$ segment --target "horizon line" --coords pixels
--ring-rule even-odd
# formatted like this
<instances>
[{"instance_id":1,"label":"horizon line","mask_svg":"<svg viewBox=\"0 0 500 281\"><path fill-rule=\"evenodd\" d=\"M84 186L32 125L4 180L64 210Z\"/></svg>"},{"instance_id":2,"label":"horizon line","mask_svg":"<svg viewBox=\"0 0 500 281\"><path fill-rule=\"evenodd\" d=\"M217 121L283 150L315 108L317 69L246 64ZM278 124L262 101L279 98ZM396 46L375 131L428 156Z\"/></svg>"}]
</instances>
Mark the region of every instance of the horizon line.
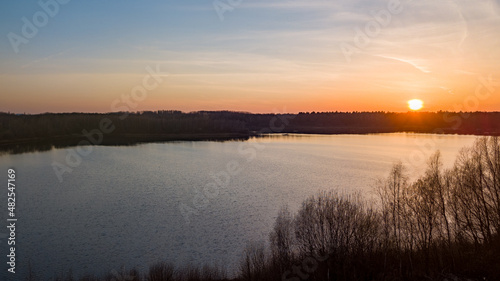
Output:
<instances>
[{"instance_id":1,"label":"horizon line","mask_svg":"<svg viewBox=\"0 0 500 281\"><path fill-rule=\"evenodd\" d=\"M263 112L259 113L255 112L234 110L205 110L185 111L173 109L162 109L160 110L151 110L129 111L98 112L72 111L74 112L52 112L30 113L22 112L24 113L14 112L10 112L0 111L0 114L13 115L19 116L22 115L34 115L57 114L97 114L101 115L110 114L120 114L124 113L135 114L150 113L169 112L173 112L185 114L206 113L220 113L224 112L229 113L252 114L257 115L267 115L271 114L280 115L319 114L344 113L354 114L367 113L401 114L412 113L452 113L456 114L465 113L500 113L500 110L492 111L449 111L445 110L431 111L421 111L423 110L414 111L410 110L406 111L383 111L379 110L373 111L356 111L358 110L350 111L311 111L289 112Z\"/></svg>"}]
</instances>

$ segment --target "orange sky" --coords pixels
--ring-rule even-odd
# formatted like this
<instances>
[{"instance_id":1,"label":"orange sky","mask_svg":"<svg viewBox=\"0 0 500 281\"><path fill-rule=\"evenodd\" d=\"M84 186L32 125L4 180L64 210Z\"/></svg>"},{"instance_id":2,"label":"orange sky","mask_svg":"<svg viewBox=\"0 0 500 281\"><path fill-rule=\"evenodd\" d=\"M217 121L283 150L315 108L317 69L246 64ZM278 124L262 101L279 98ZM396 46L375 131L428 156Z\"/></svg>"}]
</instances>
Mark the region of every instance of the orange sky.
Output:
<instances>
[{"instance_id":1,"label":"orange sky","mask_svg":"<svg viewBox=\"0 0 500 281\"><path fill-rule=\"evenodd\" d=\"M104 11L85 18L85 11L94 9L94 2L67 5L45 26L40 27L37 34L26 43L19 44L17 53L6 35L1 43L0 59L1 111L36 113L43 112L113 112L118 105L129 110L176 109L186 111L209 110L230 110L258 112L341 111L408 111L407 101L416 98L424 101L426 111L449 110L500 110L500 5L498 1L401 1L395 9L390 8L391 1L351 1L294 0L290 1L259 1L245 2L224 14L223 20L207 3L187 4L159 1L154 5L124 4L116 15ZM2 12L2 31L5 35L12 33L22 36L22 17L29 17L39 9L36 3L12 4ZM145 79L151 83L144 99L138 99L124 107L122 100L143 85ZM163 73L155 80L149 76L147 66ZM130 23L127 19L133 16L139 17ZM363 38L369 41L360 44Z\"/></svg>"}]
</instances>

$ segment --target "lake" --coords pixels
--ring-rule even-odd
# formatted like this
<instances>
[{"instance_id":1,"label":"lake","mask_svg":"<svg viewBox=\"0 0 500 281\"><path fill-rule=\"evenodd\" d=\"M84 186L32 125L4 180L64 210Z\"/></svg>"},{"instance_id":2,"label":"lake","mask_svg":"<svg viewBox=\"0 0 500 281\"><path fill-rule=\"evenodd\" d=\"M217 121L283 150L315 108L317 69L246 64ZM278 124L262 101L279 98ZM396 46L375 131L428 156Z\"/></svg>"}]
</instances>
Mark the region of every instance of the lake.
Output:
<instances>
[{"instance_id":1,"label":"lake","mask_svg":"<svg viewBox=\"0 0 500 281\"><path fill-rule=\"evenodd\" d=\"M473 144L476 136L441 135L399 133L364 135L271 135L246 141L153 143L134 146L111 146L81 147L89 154L80 158L80 163L72 162L72 171L61 174L62 182L57 178L52 163L66 164L66 156L75 152L75 148L55 149L50 151L0 156L1 177L5 183L5 192L1 192L0 202L7 202L7 168L15 168L17 177L16 196L16 247L17 267L16 280L21 280L29 265L41 280L72 270L75 277L85 273L103 274L118 271L121 266L135 267L144 272L147 267L157 261L170 261L178 265L212 263L225 264L230 272L237 270L238 261L248 241L266 241L279 208L286 204L293 213L299 208L302 201L320 190L338 189L346 192L359 191L370 199L373 195L373 186L377 178L387 176L393 163L399 160L406 164L410 177L415 178L425 170L425 161L437 148L442 152L444 167L451 167L460 148ZM0 275L6 279L7 230L0 231L2 263L5 268ZM3 210L2 217L6 224L7 210Z\"/></svg>"}]
</instances>

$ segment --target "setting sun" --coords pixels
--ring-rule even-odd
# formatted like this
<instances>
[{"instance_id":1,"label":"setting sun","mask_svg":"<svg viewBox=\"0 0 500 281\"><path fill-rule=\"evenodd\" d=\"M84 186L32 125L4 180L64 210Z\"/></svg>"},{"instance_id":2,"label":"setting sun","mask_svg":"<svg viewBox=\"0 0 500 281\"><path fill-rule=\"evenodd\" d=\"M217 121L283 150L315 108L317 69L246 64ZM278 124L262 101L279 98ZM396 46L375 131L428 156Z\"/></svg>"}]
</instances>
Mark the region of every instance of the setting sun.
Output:
<instances>
[{"instance_id":1,"label":"setting sun","mask_svg":"<svg viewBox=\"0 0 500 281\"><path fill-rule=\"evenodd\" d=\"M413 99L408 101L408 105L411 110L420 110L423 106L423 101L418 99Z\"/></svg>"}]
</instances>

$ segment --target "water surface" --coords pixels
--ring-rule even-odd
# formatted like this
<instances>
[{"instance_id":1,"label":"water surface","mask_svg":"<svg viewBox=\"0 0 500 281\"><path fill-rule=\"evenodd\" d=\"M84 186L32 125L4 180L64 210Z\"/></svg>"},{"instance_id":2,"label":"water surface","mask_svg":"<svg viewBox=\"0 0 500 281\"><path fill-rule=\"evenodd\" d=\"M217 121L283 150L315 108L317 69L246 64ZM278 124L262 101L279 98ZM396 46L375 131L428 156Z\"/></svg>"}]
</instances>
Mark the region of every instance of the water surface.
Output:
<instances>
[{"instance_id":1,"label":"water surface","mask_svg":"<svg viewBox=\"0 0 500 281\"><path fill-rule=\"evenodd\" d=\"M320 190L339 189L347 192L357 190L370 197L375 179L386 176L395 161L402 160L413 178L424 171L426 158L437 149L441 151L445 167L451 166L459 149L472 144L475 136L407 134L352 135L276 135L244 141L155 143L128 147L86 147L92 150L72 172L63 175L63 182L59 181L52 167L53 162L65 163L65 158L76 148L56 149L50 151L0 156L1 178L6 180L8 168L15 168L17 173L17 241L18 272L15 280L21 280L29 262L39 278L51 277L71 269L76 276L86 273L108 273L123 266L143 269L157 261L170 261L177 264L196 264L217 262L228 266L230 271L236 270L240 254L248 241L266 241L279 207L286 204L295 212L304 199ZM229 178L228 185L212 192L202 209L197 200L207 184L219 182L213 177L227 172L228 164L240 172ZM189 215L189 224L180 211L180 206L188 206L198 212ZM8 251L4 235L1 239L2 257ZM6 192L1 192L1 202L6 202Z\"/></svg>"}]
</instances>

